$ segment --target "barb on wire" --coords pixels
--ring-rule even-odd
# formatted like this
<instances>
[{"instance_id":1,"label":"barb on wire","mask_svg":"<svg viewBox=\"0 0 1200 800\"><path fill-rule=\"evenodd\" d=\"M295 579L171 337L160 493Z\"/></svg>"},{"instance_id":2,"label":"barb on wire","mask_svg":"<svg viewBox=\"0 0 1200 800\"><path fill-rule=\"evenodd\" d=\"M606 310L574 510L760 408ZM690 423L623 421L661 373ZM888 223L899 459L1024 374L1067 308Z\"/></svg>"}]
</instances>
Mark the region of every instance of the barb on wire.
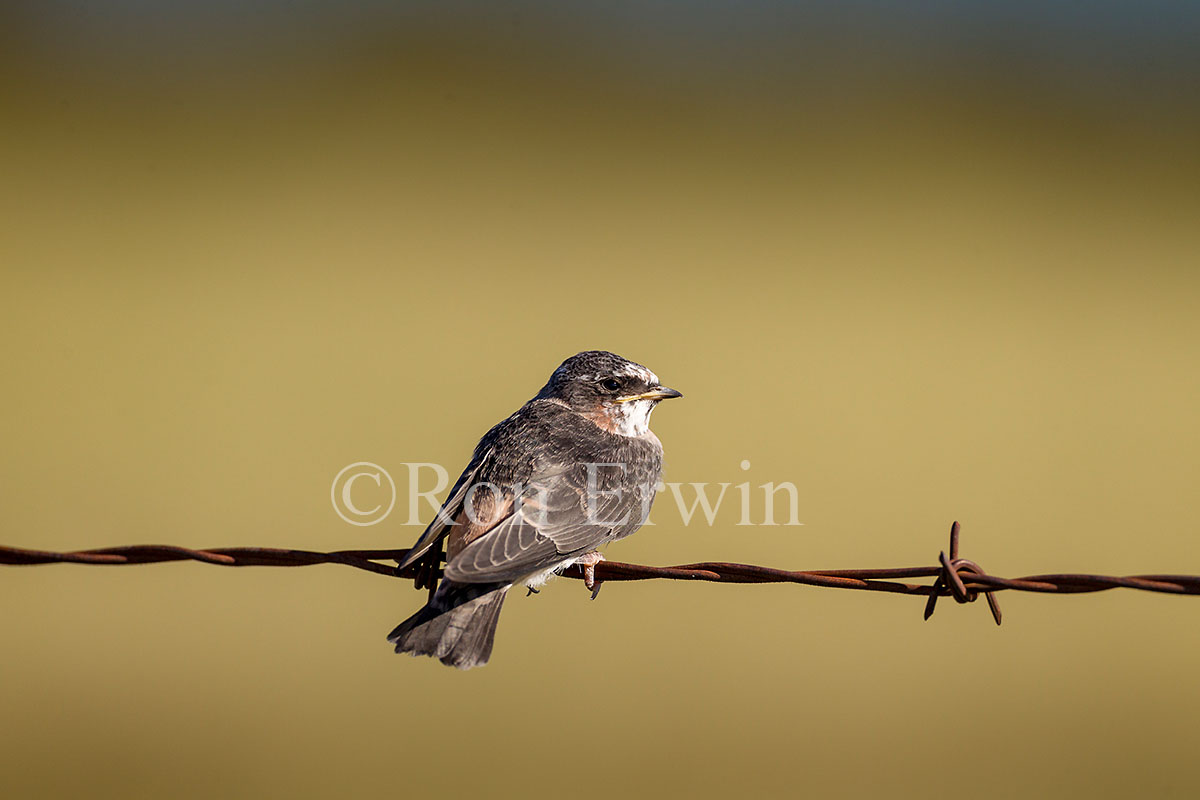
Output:
<instances>
[{"instance_id":1,"label":"barb on wire","mask_svg":"<svg viewBox=\"0 0 1200 800\"><path fill-rule=\"evenodd\" d=\"M1077 594L1123 588L1174 594L1200 594L1200 575L1171 575L1110 576L1087 574L1048 574L1006 579L988 574L977 563L959 556L959 523L951 526L949 551L940 553L937 565L899 568L797 571L735 563L709 562L659 567L604 561L594 565L596 583L661 579L731 583L787 583L834 588L927 596L924 619L931 617L939 597L951 597L959 604L972 603L984 594L996 625L1001 624L1001 614L995 593L1006 590L1059 594ZM138 545L69 552L52 552L0 546L0 565L71 563L97 565L126 565L190 560L230 567L263 566L291 567L318 564L340 564L383 575L413 579L417 588L432 591L440 574L441 550L402 571L381 561L399 562L405 557L406 549L315 551L250 547L195 549L164 545ZM564 577L583 579L582 569L574 565L563 572ZM934 578L932 584L908 583L905 579Z\"/></svg>"}]
</instances>

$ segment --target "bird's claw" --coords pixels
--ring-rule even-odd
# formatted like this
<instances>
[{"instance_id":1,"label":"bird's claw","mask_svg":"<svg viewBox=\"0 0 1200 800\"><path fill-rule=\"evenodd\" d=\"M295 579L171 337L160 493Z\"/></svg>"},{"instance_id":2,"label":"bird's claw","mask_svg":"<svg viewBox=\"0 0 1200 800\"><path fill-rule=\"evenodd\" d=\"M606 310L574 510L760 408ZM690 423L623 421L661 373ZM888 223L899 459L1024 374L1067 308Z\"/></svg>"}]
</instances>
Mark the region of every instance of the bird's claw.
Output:
<instances>
[{"instance_id":1,"label":"bird's claw","mask_svg":"<svg viewBox=\"0 0 1200 800\"><path fill-rule=\"evenodd\" d=\"M595 599L599 594L602 583L595 580L595 565L606 559L598 552L593 551L579 558L576 563L580 565L582 570L584 583L587 589L591 590L591 599Z\"/></svg>"}]
</instances>

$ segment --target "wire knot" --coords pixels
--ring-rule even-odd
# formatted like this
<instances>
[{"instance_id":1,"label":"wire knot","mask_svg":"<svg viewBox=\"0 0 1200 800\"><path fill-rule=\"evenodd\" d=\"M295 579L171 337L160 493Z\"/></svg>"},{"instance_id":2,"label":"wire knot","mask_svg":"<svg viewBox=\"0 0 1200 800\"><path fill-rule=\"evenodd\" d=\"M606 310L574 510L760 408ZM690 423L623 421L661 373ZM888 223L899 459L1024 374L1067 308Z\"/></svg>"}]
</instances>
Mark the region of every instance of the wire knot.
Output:
<instances>
[{"instance_id":1,"label":"wire knot","mask_svg":"<svg viewBox=\"0 0 1200 800\"><path fill-rule=\"evenodd\" d=\"M924 619L928 620L935 611L937 601L940 596L949 595L959 604L971 603L977 600L980 593L978 589L970 588L966 585L974 575L984 575L988 574L975 562L958 556L960 524L956 521L951 526L949 556L944 551L939 553L939 561L942 569L932 587L924 612ZM998 602L993 592L985 589L983 593L987 601L992 617L997 625L1001 625L1002 617Z\"/></svg>"}]
</instances>

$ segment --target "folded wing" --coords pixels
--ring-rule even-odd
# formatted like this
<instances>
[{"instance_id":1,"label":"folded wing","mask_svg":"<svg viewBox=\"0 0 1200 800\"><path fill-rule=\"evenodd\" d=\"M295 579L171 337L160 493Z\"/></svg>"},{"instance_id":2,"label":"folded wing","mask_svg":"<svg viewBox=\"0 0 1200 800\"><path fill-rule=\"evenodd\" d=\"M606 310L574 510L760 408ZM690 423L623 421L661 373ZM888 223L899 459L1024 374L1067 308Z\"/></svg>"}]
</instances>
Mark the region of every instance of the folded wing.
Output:
<instances>
[{"instance_id":1,"label":"folded wing","mask_svg":"<svg viewBox=\"0 0 1200 800\"><path fill-rule=\"evenodd\" d=\"M514 512L468 546L447 565L445 575L449 580L462 583L512 582L557 565L568 559L593 550L641 524L648 507L642 487L631 482L631 477L618 467L589 468L582 463L568 467L541 471L528 486L521 487Z\"/></svg>"}]
</instances>

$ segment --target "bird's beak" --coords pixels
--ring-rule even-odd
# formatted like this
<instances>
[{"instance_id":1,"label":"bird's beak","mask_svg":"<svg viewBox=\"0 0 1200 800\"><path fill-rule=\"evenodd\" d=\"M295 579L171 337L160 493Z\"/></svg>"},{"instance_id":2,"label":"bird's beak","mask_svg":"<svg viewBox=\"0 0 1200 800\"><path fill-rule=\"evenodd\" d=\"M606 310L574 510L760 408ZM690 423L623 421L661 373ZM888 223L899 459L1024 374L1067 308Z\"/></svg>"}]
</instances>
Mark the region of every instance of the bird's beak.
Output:
<instances>
[{"instance_id":1,"label":"bird's beak","mask_svg":"<svg viewBox=\"0 0 1200 800\"><path fill-rule=\"evenodd\" d=\"M618 403L623 403L633 401L646 399L658 401L666 399L677 398L683 397L682 393L676 390L666 387L658 386L636 395L627 396L616 399Z\"/></svg>"}]
</instances>

